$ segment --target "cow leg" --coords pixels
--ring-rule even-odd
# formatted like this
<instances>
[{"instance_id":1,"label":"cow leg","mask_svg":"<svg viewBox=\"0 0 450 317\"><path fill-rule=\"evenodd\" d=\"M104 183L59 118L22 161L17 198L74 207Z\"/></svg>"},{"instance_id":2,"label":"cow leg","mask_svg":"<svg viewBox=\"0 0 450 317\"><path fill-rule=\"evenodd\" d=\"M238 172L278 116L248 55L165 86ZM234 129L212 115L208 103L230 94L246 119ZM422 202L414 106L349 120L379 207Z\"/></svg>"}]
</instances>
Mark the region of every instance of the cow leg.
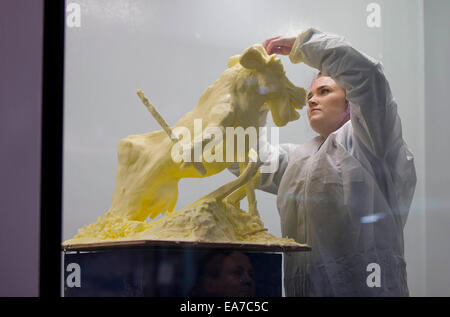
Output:
<instances>
[{"instance_id":1,"label":"cow leg","mask_svg":"<svg viewBox=\"0 0 450 317\"><path fill-rule=\"evenodd\" d=\"M249 213L252 215L260 216L258 211L257 208L257 204L255 196L255 189L254 185L252 181L249 181L245 186L245 190L247 197L249 209ZM242 162L244 163L239 163L240 173L242 173L247 165L249 163Z\"/></svg>"}]
</instances>

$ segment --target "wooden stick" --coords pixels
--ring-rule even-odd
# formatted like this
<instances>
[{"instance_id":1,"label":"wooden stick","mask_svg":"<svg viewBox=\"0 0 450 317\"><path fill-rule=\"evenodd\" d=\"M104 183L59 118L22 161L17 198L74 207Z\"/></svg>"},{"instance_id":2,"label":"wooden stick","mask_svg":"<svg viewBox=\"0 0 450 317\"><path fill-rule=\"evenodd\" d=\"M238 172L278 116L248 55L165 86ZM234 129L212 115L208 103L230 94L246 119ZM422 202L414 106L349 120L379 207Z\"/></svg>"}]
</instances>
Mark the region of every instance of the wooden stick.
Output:
<instances>
[{"instance_id":1,"label":"wooden stick","mask_svg":"<svg viewBox=\"0 0 450 317\"><path fill-rule=\"evenodd\" d=\"M252 231L245 233L239 235L244 236L245 236L254 234L265 231L269 231L268 230L267 228L262 228L264 229L260 229Z\"/></svg>"},{"instance_id":2,"label":"wooden stick","mask_svg":"<svg viewBox=\"0 0 450 317\"><path fill-rule=\"evenodd\" d=\"M161 115L157 110L148 100L141 89L139 89L138 91L137 89L137 94L143 103L155 119L167 134L172 141L173 143L177 143L179 140L170 127Z\"/></svg>"},{"instance_id":3,"label":"wooden stick","mask_svg":"<svg viewBox=\"0 0 450 317\"><path fill-rule=\"evenodd\" d=\"M167 134L173 143L174 144L176 144L179 140L177 136L175 135L170 127L158 111L157 111L156 107L151 104L145 96L142 90L140 89L136 92L143 103L155 119ZM206 175L207 172L202 162L192 162L193 167L202 175Z\"/></svg>"}]
</instances>

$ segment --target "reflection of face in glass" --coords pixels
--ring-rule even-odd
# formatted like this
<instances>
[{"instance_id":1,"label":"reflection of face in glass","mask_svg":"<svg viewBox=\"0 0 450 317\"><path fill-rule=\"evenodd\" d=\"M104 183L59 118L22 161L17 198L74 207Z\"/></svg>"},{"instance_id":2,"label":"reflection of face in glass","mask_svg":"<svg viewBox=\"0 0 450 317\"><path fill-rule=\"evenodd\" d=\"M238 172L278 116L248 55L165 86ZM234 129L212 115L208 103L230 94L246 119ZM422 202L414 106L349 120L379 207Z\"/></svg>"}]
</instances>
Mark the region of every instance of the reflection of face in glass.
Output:
<instances>
[{"instance_id":1,"label":"reflection of face in glass","mask_svg":"<svg viewBox=\"0 0 450 317\"><path fill-rule=\"evenodd\" d=\"M241 252L233 252L231 253L219 253L208 259L204 266L200 269L199 278L193 290L192 296L213 296L236 297L246 297L255 295L255 289L254 272L253 267L248 257Z\"/></svg>"},{"instance_id":2,"label":"reflection of face in glass","mask_svg":"<svg viewBox=\"0 0 450 317\"><path fill-rule=\"evenodd\" d=\"M208 285L211 291L219 296L254 296L254 283L253 274L254 276L253 268L248 257L242 253L238 252L235 252L224 258L219 275L216 279L211 280Z\"/></svg>"}]
</instances>

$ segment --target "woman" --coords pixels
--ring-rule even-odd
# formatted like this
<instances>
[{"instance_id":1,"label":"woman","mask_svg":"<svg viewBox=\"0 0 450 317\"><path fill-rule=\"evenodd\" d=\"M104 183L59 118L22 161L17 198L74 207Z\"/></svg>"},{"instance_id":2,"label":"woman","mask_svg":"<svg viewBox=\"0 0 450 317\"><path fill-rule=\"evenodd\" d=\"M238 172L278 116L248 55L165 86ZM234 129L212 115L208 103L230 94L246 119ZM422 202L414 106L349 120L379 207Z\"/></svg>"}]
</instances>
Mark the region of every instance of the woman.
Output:
<instances>
[{"instance_id":1,"label":"woman","mask_svg":"<svg viewBox=\"0 0 450 317\"><path fill-rule=\"evenodd\" d=\"M292 63L304 63L319 70L319 76L312 83L308 97L308 118L311 126L319 135L303 145L283 144L276 148L272 146L271 153L278 153L279 167L275 173L262 173L258 189L277 194L277 205L281 220L282 235L312 246L312 252L286 254L284 263L285 289L287 296L409 296L404 253L403 231L415 189L416 179L413 157L402 138L401 124L388 82L385 77L381 63L351 47L343 38L310 28L296 37L278 36L267 40L262 44L268 53L288 55Z\"/></svg>"}]
</instances>

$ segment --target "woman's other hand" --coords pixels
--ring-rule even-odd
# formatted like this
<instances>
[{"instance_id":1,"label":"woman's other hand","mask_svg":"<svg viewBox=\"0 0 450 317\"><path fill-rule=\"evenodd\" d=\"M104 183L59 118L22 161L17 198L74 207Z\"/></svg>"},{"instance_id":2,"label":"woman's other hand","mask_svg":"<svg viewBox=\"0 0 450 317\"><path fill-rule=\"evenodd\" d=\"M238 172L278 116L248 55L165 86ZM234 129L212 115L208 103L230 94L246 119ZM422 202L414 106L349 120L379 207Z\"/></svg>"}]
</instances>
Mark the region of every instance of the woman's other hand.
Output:
<instances>
[{"instance_id":1,"label":"woman's other hand","mask_svg":"<svg viewBox=\"0 0 450 317\"><path fill-rule=\"evenodd\" d=\"M292 36L285 36L279 35L268 39L264 41L262 45L265 49L268 54L270 55L272 54L289 55L291 51L293 45L297 37L296 36L290 37Z\"/></svg>"}]
</instances>

